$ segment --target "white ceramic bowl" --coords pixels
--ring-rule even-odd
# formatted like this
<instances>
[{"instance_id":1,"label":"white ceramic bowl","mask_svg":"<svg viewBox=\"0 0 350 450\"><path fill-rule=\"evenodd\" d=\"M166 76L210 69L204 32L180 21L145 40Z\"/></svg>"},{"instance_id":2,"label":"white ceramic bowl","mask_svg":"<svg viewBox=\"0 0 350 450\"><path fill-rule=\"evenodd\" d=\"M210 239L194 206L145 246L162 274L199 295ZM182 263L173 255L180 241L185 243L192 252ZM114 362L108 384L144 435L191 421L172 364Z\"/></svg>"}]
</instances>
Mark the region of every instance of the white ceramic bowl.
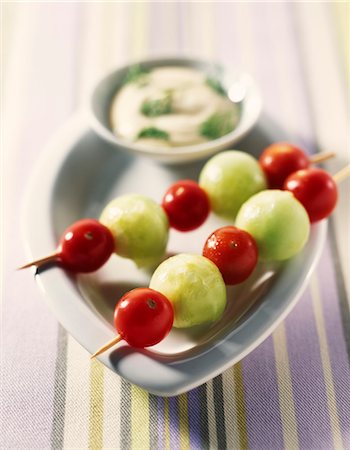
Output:
<instances>
[{"instance_id":1,"label":"white ceramic bowl","mask_svg":"<svg viewBox=\"0 0 350 450\"><path fill-rule=\"evenodd\" d=\"M223 149L231 147L246 135L256 123L261 111L262 103L260 92L251 76L245 73L234 71L217 64L194 59L178 58L147 59L138 63L142 68L149 69L165 66L177 66L194 68L209 75L220 74L220 79L229 94L230 98L236 100L240 107L240 118L237 127L231 132L220 138L199 144L173 148L146 148L135 143L129 143L115 135L111 130L110 115L111 103L131 67L136 64L128 65L116 70L105 77L99 82L93 91L91 101L91 126L101 137L117 147L127 151L152 158L165 163L183 163L200 159L210 156Z\"/></svg>"}]
</instances>

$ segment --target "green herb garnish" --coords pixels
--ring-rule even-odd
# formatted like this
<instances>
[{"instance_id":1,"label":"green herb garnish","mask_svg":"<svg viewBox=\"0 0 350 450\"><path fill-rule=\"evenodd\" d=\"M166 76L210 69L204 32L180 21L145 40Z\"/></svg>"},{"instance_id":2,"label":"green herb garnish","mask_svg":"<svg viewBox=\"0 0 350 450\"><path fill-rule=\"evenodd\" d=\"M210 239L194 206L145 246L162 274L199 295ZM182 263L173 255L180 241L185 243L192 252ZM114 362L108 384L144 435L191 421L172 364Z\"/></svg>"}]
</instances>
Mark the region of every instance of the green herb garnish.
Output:
<instances>
[{"instance_id":1,"label":"green herb garnish","mask_svg":"<svg viewBox=\"0 0 350 450\"><path fill-rule=\"evenodd\" d=\"M230 111L226 112L219 112L215 113L209 117L206 121L201 124L200 129L200 134L205 137L211 140L216 139L223 136L227 134L233 130L235 125L234 120L234 116L233 112Z\"/></svg>"},{"instance_id":2,"label":"green herb garnish","mask_svg":"<svg viewBox=\"0 0 350 450\"><path fill-rule=\"evenodd\" d=\"M206 82L209 87L210 87L219 94L226 97L227 93L222 84L218 79L207 77Z\"/></svg>"},{"instance_id":3,"label":"green herb garnish","mask_svg":"<svg viewBox=\"0 0 350 450\"><path fill-rule=\"evenodd\" d=\"M124 84L133 83L137 83L141 85L139 86L143 86L147 84L147 80L149 72L150 71L142 67L138 64L137 64L131 67L130 67L130 68L124 80Z\"/></svg>"},{"instance_id":4,"label":"green herb garnish","mask_svg":"<svg viewBox=\"0 0 350 450\"><path fill-rule=\"evenodd\" d=\"M155 117L171 113L172 109L172 101L171 94L167 93L164 97L156 99L151 99L147 100L147 99L143 102L140 109L143 114L148 117Z\"/></svg>"},{"instance_id":5,"label":"green herb garnish","mask_svg":"<svg viewBox=\"0 0 350 450\"><path fill-rule=\"evenodd\" d=\"M161 130L155 127L148 127L150 128L145 128L140 131L137 137L140 138L149 138L160 139L169 140L169 133L163 130Z\"/></svg>"}]
</instances>

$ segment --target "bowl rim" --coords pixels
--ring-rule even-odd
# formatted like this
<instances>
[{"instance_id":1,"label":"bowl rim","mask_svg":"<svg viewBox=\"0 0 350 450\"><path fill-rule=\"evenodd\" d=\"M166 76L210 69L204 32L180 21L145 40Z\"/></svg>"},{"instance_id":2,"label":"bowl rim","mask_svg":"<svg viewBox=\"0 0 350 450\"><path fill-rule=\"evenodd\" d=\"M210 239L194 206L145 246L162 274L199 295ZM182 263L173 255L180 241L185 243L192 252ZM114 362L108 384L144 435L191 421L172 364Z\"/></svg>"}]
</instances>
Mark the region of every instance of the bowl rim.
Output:
<instances>
[{"instance_id":1,"label":"bowl rim","mask_svg":"<svg viewBox=\"0 0 350 450\"><path fill-rule=\"evenodd\" d=\"M262 96L259 88L252 75L247 72L235 69L228 65L216 60L207 60L195 57L181 56L169 56L167 57L158 57L136 60L118 67L110 71L101 78L94 86L90 94L89 111L89 122L93 130L101 137L119 148L127 149L133 153L174 158L193 154L196 155L200 154L205 156L225 148L243 138L251 129L256 123L262 110ZM117 77L135 65L148 66L151 68L156 67L178 65L186 67L190 67L201 68L199 67L215 68L230 77L243 79L247 88L247 97L240 103L243 107L238 124L231 132L219 138L197 144L174 147L159 147L155 148L143 146L120 138L97 117L95 107L101 87L109 80L114 77ZM249 100L251 106L250 117L247 117L247 113L244 107ZM109 102L111 106L112 97Z\"/></svg>"}]
</instances>

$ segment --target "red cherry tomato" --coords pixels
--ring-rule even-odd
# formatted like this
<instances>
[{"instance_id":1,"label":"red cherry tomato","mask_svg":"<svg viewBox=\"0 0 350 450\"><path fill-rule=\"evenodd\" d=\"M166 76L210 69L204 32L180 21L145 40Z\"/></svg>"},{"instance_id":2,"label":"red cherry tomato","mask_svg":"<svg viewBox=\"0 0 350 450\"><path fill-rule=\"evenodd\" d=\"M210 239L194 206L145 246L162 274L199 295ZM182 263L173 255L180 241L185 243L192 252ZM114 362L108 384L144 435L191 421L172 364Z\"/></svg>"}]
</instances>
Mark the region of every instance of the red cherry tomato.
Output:
<instances>
[{"instance_id":1,"label":"red cherry tomato","mask_svg":"<svg viewBox=\"0 0 350 450\"><path fill-rule=\"evenodd\" d=\"M281 189L286 178L292 173L298 170L308 168L310 163L306 154L299 148L291 144L285 143L276 143L267 147L260 156L259 162L267 177L269 188L274 189Z\"/></svg>"},{"instance_id":2,"label":"red cherry tomato","mask_svg":"<svg viewBox=\"0 0 350 450\"><path fill-rule=\"evenodd\" d=\"M287 178L284 184L284 189L290 191L302 204L306 210L312 223L323 219L329 216L335 207L337 202L338 194L337 186L331 175L322 169L315 168L311 168L306 170L301 170L294 173Z\"/></svg>"},{"instance_id":3,"label":"red cherry tomato","mask_svg":"<svg viewBox=\"0 0 350 450\"><path fill-rule=\"evenodd\" d=\"M125 294L116 305L114 316L115 327L122 338L130 345L134 347L141 348L155 345L167 336L171 329L173 324L174 316L173 308L170 302L164 295L159 292L149 288L137 288Z\"/></svg>"},{"instance_id":4,"label":"red cherry tomato","mask_svg":"<svg viewBox=\"0 0 350 450\"><path fill-rule=\"evenodd\" d=\"M208 216L210 209L209 199L205 191L195 182L191 180L181 180L170 187L163 198L162 205L168 217L170 225L174 228L180 231L190 231L195 229L204 223Z\"/></svg>"},{"instance_id":5,"label":"red cherry tomato","mask_svg":"<svg viewBox=\"0 0 350 450\"><path fill-rule=\"evenodd\" d=\"M57 258L65 268L74 272L80 272L85 273L94 271L101 267L109 258L113 252L115 246L113 237L109 229L94 219L83 219L76 222L66 229L60 241L57 254Z\"/></svg>"},{"instance_id":6,"label":"red cherry tomato","mask_svg":"<svg viewBox=\"0 0 350 450\"><path fill-rule=\"evenodd\" d=\"M257 263L258 257L258 249L254 239L250 234L233 226L225 226L214 231L208 238L204 246L203 255L216 264L220 271L226 284L231 285L240 283L247 279L253 271Z\"/></svg>"}]
</instances>

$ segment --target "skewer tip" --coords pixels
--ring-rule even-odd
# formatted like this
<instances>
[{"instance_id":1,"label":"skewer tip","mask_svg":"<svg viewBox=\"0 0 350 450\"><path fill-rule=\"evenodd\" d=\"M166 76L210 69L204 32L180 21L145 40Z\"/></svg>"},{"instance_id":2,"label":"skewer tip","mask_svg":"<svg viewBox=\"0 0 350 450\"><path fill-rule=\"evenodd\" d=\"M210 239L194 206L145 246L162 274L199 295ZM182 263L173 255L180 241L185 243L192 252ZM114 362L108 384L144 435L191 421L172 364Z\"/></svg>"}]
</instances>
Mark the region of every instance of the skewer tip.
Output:
<instances>
[{"instance_id":1,"label":"skewer tip","mask_svg":"<svg viewBox=\"0 0 350 450\"><path fill-rule=\"evenodd\" d=\"M16 269L16 270L20 270L28 268L34 266L40 267L41 266L44 264L59 260L58 259L58 253L55 253L48 256L32 261L21 266Z\"/></svg>"},{"instance_id":2,"label":"skewer tip","mask_svg":"<svg viewBox=\"0 0 350 450\"><path fill-rule=\"evenodd\" d=\"M97 356L103 353L123 339L121 335L117 335L117 336L112 339L112 340L108 342L100 348L93 354L90 357L90 359L94 359Z\"/></svg>"}]
</instances>

